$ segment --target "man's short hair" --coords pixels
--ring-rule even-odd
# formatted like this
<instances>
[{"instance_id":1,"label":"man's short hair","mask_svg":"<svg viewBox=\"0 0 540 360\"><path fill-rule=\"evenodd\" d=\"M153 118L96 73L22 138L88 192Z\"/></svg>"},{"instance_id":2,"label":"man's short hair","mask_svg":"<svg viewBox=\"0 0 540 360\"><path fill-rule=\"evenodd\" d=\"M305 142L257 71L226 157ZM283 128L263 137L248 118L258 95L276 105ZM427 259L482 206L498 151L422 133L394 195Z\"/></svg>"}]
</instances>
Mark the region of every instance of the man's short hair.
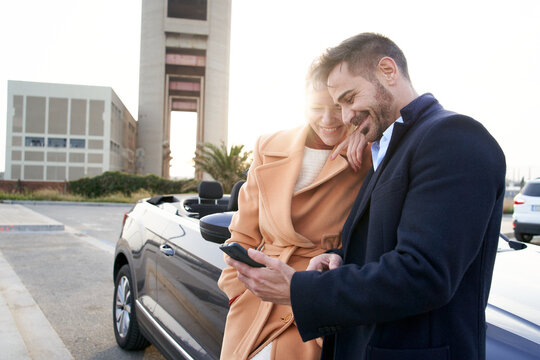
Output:
<instances>
[{"instance_id":1,"label":"man's short hair","mask_svg":"<svg viewBox=\"0 0 540 360\"><path fill-rule=\"evenodd\" d=\"M311 70L313 80L315 83L326 82L331 71L340 63L347 63L351 72L355 75L360 75L370 81L375 80L375 70L380 60L384 57L390 57L395 61L401 73L406 79L410 81L406 59L400 48L392 41L388 38L382 35L374 33L362 33L345 40L337 46L327 49L314 63Z\"/></svg>"}]
</instances>

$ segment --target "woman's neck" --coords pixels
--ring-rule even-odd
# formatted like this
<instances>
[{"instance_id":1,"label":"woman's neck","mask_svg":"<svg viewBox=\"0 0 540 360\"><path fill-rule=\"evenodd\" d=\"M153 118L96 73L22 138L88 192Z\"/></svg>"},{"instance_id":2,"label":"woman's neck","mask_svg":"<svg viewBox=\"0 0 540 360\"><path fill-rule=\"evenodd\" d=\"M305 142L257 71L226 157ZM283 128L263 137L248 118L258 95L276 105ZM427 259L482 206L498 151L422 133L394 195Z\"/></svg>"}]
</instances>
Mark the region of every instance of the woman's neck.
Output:
<instances>
[{"instance_id":1,"label":"woman's neck","mask_svg":"<svg viewBox=\"0 0 540 360\"><path fill-rule=\"evenodd\" d=\"M333 149L333 146L328 145L323 142L322 140L310 126L310 129L306 138L305 145L306 147L314 149L321 149L328 150Z\"/></svg>"}]
</instances>

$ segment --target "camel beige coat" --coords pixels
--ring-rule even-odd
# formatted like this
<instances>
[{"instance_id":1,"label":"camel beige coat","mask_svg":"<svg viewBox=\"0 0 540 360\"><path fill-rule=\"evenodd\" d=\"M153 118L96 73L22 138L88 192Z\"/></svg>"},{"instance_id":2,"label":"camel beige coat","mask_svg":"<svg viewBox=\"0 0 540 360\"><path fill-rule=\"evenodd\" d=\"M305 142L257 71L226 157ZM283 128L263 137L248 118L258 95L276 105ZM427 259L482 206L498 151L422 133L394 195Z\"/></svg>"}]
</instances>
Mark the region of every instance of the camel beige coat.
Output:
<instances>
[{"instance_id":1,"label":"camel beige coat","mask_svg":"<svg viewBox=\"0 0 540 360\"><path fill-rule=\"evenodd\" d=\"M357 193L371 163L368 158L360 172L356 173L351 170L344 156L339 156L334 160L327 160L318 176L313 183L293 194L293 190L301 168L305 141L310 130L309 126L283 131L259 138L254 151L254 159L246 181L239 194L239 208L230 225L231 237L227 242L237 242L246 248L255 248L264 242L264 253L277 258L298 270L305 270L311 258L322 253L327 249L339 247L341 231ZM245 288L237 278L235 269L228 267L222 272L218 285L233 300L228 314L221 355L221 360L241 360L250 358L267 345L273 342L271 358L279 360L294 359L320 359L320 344L314 340L303 344L296 327L290 306L278 305L262 301Z\"/></svg>"}]
</instances>

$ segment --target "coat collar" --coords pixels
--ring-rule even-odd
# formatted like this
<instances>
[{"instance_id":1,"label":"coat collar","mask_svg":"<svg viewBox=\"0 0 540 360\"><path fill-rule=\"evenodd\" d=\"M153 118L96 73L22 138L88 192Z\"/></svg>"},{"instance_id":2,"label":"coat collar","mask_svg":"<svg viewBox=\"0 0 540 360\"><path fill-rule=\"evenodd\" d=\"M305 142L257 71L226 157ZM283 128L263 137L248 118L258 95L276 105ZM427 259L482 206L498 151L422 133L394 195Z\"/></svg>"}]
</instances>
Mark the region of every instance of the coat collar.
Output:
<instances>
[{"instance_id":1,"label":"coat collar","mask_svg":"<svg viewBox=\"0 0 540 360\"><path fill-rule=\"evenodd\" d=\"M377 169L371 176L366 177L367 184L365 190L363 186L359 194L362 199L357 199L350 214L354 214L354 222L355 224L365 211L371 197L371 193L376 185L378 180L387 164L390 160L404 137L418 120L442 108L442 107L431 93L426 93L415 99L400 111L403 119L403 123L395 123L393 132L387 152L382 162Z\"/></svg>"},{"instance_id":2,"label":"coat collar","mask_svg":"<svg viewBox=\"0 0 540 360\"><path fill-rule=\"evenodd\" d=\"M260 153L263 158L263 164L256 168L254 174L259 185L261 204L269 215L274 227L282 234L284 239L292 243L289 239L296 239L293 245L304 247L312 247L313 243L296 232L291 221L291 208L293 196L309 191L324 183L346 169L348 165L347 161L343 156L339 156L334 160L327 160L318 176L312 184L292 194L301 169L306 138L311 127L307 125L302 128L297 128L264 143Z\"/></svg>"}]
</instances>

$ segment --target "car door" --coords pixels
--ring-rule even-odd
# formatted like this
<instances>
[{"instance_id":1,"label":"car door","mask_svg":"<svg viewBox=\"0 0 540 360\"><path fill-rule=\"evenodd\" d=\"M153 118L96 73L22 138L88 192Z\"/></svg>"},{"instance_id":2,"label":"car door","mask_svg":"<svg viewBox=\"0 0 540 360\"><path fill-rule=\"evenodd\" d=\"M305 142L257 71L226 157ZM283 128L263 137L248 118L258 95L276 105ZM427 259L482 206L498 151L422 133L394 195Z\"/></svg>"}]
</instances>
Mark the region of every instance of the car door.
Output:
<instances>
[{"instance_id":1,"label":"car door","mask_svg":"<svg viewBox=\"0 0 540 360\"><path fill-rule=\"evenodd\" d=\"M224 266L223 256L217 244L208 242L201 237L197 220L170 215L168 224L162 234L161 239L157 276L158 304L154 312L155 319L162 323L174 340L195 359L219 359L226 315L228 310L228 300L217 286L217 281Z\"/></svg>"},{"instance_id":2,"label":"car door","mask_svg":"<svg viewBox=\"0 0 540 360\"><path fill-rule=\"evenodd\" d=\"M126 225L121 236L128 242L131 253L132 261L131 265L135 278L137 290L137 299L146 309L150 313L152 313L157 302L157 286L156 282L157 264L157 260L159 253L159 245L160 239L159 235L163 232L166 222L154 206L137 206L126 220Z\"/></svg>"}]
</instances>

